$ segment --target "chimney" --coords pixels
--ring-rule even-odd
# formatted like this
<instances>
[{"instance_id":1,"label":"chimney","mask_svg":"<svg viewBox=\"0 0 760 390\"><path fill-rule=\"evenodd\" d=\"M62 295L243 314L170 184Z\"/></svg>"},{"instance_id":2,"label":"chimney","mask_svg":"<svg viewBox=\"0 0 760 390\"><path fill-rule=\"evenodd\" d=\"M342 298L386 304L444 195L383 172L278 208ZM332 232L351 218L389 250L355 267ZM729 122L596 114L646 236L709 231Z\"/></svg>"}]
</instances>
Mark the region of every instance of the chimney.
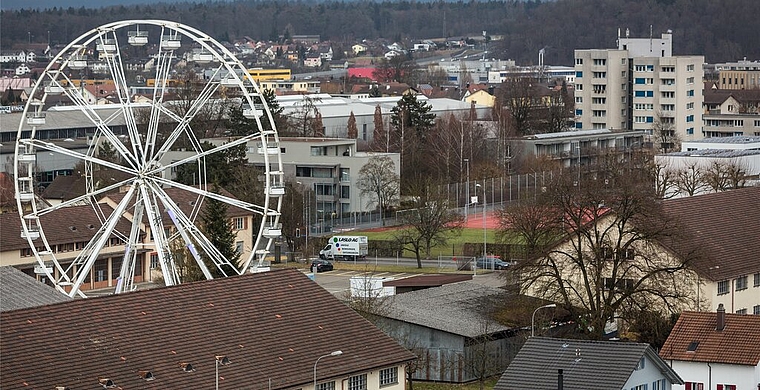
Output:
<instances>
[{"instance_id":1,"label":"chimney","mask_svg":"<svg viewBox=\"0 0 760 390\"><path fill-rule=\"evenodd\" d=\"M723 304L722 303L718 305L717 314L717 320L716 331L720 331L724 330L725 326L725 309Z\"/></svg>"},{"instance_id":2,"label":"chimney","mask_svg":"<svg viewBox=\"0 0 760 390\"><path fill-rule=\"evenodd\" d=\"M564 380L563 375L563 371L562 369L558 369L558 378L557 389L559 390L563 390L563 384Z\"/></svg>"}]
</instances>

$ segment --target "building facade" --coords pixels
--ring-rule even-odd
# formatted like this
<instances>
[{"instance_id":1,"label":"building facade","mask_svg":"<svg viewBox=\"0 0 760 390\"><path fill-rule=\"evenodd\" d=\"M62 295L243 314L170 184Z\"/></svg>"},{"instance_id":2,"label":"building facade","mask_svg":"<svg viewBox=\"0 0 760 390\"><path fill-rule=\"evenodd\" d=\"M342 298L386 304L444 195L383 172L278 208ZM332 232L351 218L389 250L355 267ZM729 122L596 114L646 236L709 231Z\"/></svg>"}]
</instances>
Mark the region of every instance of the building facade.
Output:
<instances>
[{"instance_id":1,"label":"building facade","mask_svg":"<svg viewBox=\"0 0 760 390\"><path fill-rule=\"evenodd\" d=\"M717 84L720 89L738 90L747 89L756 89L760 88L760 60L748 61L745 56L745 59L734 62L715 64L715 68L718 72L718 79Z\"/></svg>"},{"instance_id":2,"label":"building facade","mask_svg":"<svg viewBox=\"0 0 760 390\"><path fill-rule=\"evenodd\" d=\"M669 30L661 39L618 37L618 49L584 49L575 51L575 85L576 129L619 128L629 130L641 130L653 135L660 126L680 140L689 140L702 137L702 124L703 56L672 56L672 34Z\"/></svg>"}]
</instances>

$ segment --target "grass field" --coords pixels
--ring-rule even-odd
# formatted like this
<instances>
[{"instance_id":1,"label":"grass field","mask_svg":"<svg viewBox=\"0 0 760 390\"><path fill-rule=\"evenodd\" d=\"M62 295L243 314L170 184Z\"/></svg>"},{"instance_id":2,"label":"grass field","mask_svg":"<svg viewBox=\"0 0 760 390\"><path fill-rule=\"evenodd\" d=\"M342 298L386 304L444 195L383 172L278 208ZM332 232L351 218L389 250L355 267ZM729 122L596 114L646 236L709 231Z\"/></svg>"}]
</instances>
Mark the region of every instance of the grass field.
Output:
<instances>
[{"instance_id":1,"label":"grass field","mask_svg":"<svg viewBox=\"0 0 760 390\"><path fill-rule=\"evenodd\" d=\"M431 249L431 257L446 256L461 256L463 252L463 248L465 243L483 244L483 229L471 228L463 228L458 235L451 237L445 245L441 245ZM396 229L392 229L360 231L352 231L351 235L366 235L370 241L375 240L392 240ZM491 228L486 231L486 246L497 242L496 234ZM414 257L413 253L407 250L401 257ZM369 256L375 256L371 252Z\"/></svg>"}]
</instances>

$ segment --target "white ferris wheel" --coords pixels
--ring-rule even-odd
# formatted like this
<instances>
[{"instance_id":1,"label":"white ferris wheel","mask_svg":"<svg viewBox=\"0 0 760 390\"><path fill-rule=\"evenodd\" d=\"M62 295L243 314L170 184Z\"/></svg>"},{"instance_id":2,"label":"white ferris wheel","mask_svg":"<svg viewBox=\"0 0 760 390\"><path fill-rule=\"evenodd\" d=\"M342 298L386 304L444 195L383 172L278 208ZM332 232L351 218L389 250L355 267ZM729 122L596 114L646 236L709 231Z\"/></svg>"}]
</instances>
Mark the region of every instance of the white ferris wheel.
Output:
<instances>
[{"instance_id":1,"label":"white ferris wheel","mask_svg":"<svg viewBox=\"0 0 760 390\"><path fill-rule=\"evenodd\" d=\"M35 271L45 275L57 289L71 296L86 296L80 287L90 278L93 266L108 246L123 246L123 262L118 255L115 294L134 289L136 267L140 271L139 254L154 253L166 285L180 284L180 271L170 249L180 243L208 280L215 274L241 274L260 266L281 231L279 219L284 191L284 179L278 137L272 116L258 86L246 69L226 47L197 29L174 22L158 20L131 20L105 24L82 35L69 44L53 59L35 84L18 128L14 163L16 199L22 226L21 236L27 240L38 265ZM207 180L206 159L223 157L232 147L244 147L255 142L254 152L260 155L264 192L256 204L237 200ZM198 227L203 203L211 200L222 202L230 208L244 210L253 216L250 254L233 265ZM54 205L39 202L37 196L41 155L65 156L82 167L86 187L84 194ZM202 115L224 118L229 107L236 107L248 123L253 123L243 136L233 137L209 149L201 146L200 137L208 132L195 122ZM98 223L88 225L91 231L86 241L77 243L74 255L64 258L57 247L59 228L71 214L71 208L84 206L96 216ZM82 121L80 127L89 129L87 145L78 150L67 145L49 131L57 123L47 123L54 115L53 110ZM150 57L150 79L135 77L133 52ZM86 79L108 91L108 101L86 90ZM193 197L192 207L178 204L171 191L180 191ZM106 185L96 179L97 173L103 170L117 172ZM193 73L192 88L178 89L177 80ZM181 183L174 177L179 169L192 176L192 185ZM116 158L105 158L97 151L107 143ZM120 192L109 205L101 200L115 191ZM180 158L172 158L178 150L183 152Z\"/></svg>"}]
</instances>

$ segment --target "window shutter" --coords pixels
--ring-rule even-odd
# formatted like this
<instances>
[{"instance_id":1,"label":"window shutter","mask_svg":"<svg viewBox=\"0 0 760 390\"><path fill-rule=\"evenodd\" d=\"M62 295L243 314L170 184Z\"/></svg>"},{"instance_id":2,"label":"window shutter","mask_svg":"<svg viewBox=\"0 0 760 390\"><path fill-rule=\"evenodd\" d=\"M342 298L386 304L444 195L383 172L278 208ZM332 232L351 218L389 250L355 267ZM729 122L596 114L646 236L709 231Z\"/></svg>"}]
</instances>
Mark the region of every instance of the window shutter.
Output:
<instances>
[{"instance_id":1,"label":"window shutter","mask_svg":"<svg viewBox=\"0 0 760 390\"><path fill-rule=\"evenodd\" d=\"M715 390L724 390L724 386L722 384L718 384L717 387L717 389Z\"/></svg>"}]
</instances>

